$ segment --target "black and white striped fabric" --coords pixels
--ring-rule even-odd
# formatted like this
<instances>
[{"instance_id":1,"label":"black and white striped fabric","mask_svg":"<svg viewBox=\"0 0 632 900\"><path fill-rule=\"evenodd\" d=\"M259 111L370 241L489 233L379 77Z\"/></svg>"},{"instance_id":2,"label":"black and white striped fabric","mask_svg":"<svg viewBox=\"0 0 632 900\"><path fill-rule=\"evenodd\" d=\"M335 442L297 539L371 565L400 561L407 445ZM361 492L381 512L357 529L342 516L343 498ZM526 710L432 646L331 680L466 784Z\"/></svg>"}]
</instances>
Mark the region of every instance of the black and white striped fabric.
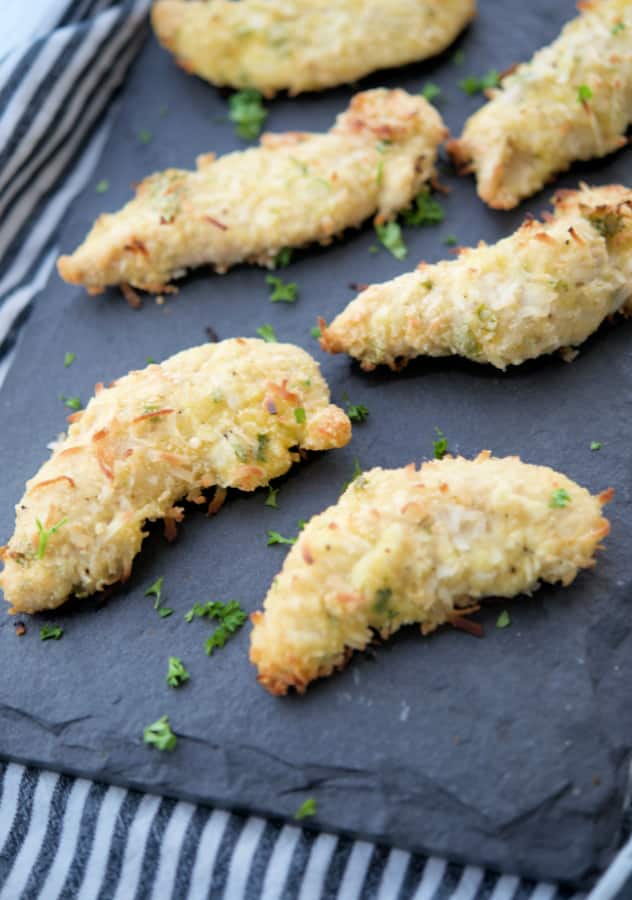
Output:
<instances>
[{"instance_id":1,"label":"black and white striped fabric","mask_svg":"<svg viewBox=\"0 0 632 900\"><path fill-rule=\"evenodd\" d=\"M451 900L577 900L586 897L551 884L540 884L367 843L312 832L255 817L245 817L9 763L0 766L0 900L142 900L166 900L311 898ZM15 342L32 300L46 282L57 254L56 233L67 208L94 171L109 130L111 101L143 39L149 0L32 0L26 3L5 0L0 38L0 383L9 367ZM590 895L590 900L632 898L632 847L631 840Z\"/></svg>"}]
</instances>

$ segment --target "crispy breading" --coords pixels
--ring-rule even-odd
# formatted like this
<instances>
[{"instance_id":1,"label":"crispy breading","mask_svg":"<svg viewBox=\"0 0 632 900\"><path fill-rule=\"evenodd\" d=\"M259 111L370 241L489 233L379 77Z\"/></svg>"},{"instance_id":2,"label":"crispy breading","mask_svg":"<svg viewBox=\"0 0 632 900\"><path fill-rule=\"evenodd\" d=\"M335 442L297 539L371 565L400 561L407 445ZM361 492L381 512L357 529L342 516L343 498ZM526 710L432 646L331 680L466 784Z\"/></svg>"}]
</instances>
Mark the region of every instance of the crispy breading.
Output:
<instances>
[{"instance_id":1,"label":"crispy breading","mask_svg":"<svg viewBox=\"0 0 632 900\"><path fill-rule=\"evenodd\" d=\"M297 450L323 450L343 446L350 440L350 422L343 411L329 402L329 390L316 362L297 346L239 338L185 350L163 362L129 374L107 388L100 386L84 412L75 414L67 436L26 486L25 494L17 506L15 532L2 554L5 565L0 584L13 611L30 612L58 607L72 594L83 597L128 577L145 534L144 522L165 518L166 536L171 537L184 512L175 504L184 498L203 503L202 490L216 485L218 490L209 512L217 511L228 487L252 491L286 472L300 458ZM49 537L43 553L38 521L46 531L63 522Z\"/></svg>"},{"instance_id":2,"label":"crispy breading","mask_svg":"<svg viewBox=\"0 0 632 900\"><path fill-rule=\"evenodd\" d=\"M367 371L382 363L398 370L409 358L458 354L480 363L489 363L501 369L556 350L581 344L611 314L632 312L632 278L629 261L632 250L632 191L618 184L592 189L584 185L579 191L560 191L554 198L555 215L542 222L528 218L518 231L494 245L461 250L458 259L430 265L422 264L415 271L364 290L322 333L321 345L331 353L345 352L358 359Z\"/></svg>"},{"instance_id":3,"label":"crispy breading","mask_svg":"<svg viewBox=\"0 0 632 900\"><path fill-rule=\"evenodd\" d=\"M250 658L258 669L258 681L272 693L284 695L291 686L302 693L310 682L343 666L352 651L366 648L376 631L385 639L405 624L420 623L423 635L474 610L484 597L510 598L535 591L541 582L570 584L581 569L591 567L600 542L609 532L609 523L601 514L601 506L613 497L610 489L597 497L551 468L524 464L518 457L493 458L485 451L473 461L455 457L390 471L376 468L356 478L335 505L309 520L268 592L262 612L253 613Z\"/></svg>"},{"instance_id":4,"label":"crispy breading","mask_svg":"<svg viewBox=\"0 0 632 900\"><path fill-rule=\"evenodd\" d=\"M632 4L627 0L593 0L579 4L581 15L567 24L556 41L536 54L529 63L519 65L502 79L500 88L489 91L490 101L467 120L461 139L450 142L449 149L457 165L465 171L476 172L479 197L494 208L509 209L538 190L557 173L566 169L575 161L601 157L626 144L625 131L632 118Z\"/></svg>"},{"instance_id":5,"label":"crispy breading","mask_svg":"<svg viewBox=\"0 0 632 900\"><path fill-rule=\"evenodd\" d=\"M158 0L152 8L152 24L158 40L171 52L186 71L200 76L213 84L242 88L256 88L269 97L286 88L291 94L320 89L355 80L377 69L402 65L427 58L446 49L475 14L475 0L359 0L255 0L199 2L181 2L177 0Z\"/></svg>"},{"instance_id":6,"label":"crispy breading","mask_svg":"<svg viewBox=\"0 0 632 900\"><path fill-rule=\"evenodd\" d=\"M424 184L433 176L438 144L448 134L438 113L423 98L398 90L379 89L357 94L327 134L296 133L264 135L259 148L229 154L216 161L210 156L198 158L196 172L172 169L150 176L139 185L135 198L118 213L101 215L83 244L70 256L61 256L57 266L64 280L86 286L91 293L100 293L105 285L127 284L150 291L162 291L167 283L192 267L211 263L219 273L243 261L271 266L280 248L297 247L316 241L326 244L347 227L358 227L375 212L383 222L411 203Z\"/></svg>"}]
</instances>

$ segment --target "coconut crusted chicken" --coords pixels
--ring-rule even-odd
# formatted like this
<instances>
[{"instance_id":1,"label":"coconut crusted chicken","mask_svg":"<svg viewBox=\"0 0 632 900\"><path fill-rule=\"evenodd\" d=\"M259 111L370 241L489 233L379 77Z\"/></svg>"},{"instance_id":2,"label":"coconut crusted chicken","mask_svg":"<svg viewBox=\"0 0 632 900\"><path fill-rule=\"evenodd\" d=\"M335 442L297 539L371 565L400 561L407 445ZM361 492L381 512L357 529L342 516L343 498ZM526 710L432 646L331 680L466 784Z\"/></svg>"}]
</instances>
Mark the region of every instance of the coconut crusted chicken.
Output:
<instances>
[{"instance_id":1,"label":"coconut crusted chicken","mask_svg":"<svg viewBox=\"0 0 632 900\"><path fill-rule=\"evenodd\" d=\"M64 280L86 286L91 293L100 293L106 285L127 284L150 291L162 291L170 280L183 275L187 268L211 263L219 273L243 261L271 266L280 248L296 247L315 241L325 244L347 227L358 226L375 212L382 222L409 205L434 172L438 144L447 134L439 114L421 97L398 90L377 89L356 95L330 132L324 134L292 133L262 136L261 147L226 155L215 162L213 155L199 158L196 172L172 169L152 175L140 184L135 198L118 213L100 216L84 243L70 256L62 256L57 265Z\"/></svg>"},{"instance_id":2,"label":"coconut crusted chicken","mask_svg":"<svg viewBox=\"0 0 632 900\"><path fill-rule=\"evenodd\" d=\"M508 210L541 188L555 173L565 170L575 161L603 156L626 144L624 134L632 118L632 4L627 0L587 0L579 4L581 15L567 24L556 41L538 52L529 63L518 66L502 79L500 87L489 92L491 100L468 120L460 140L450 141L449 148L454 160L463 170L476 172L479 196L491 207Z\"/></svg>"},{"instance_id":3,"label":"coconut crusted chicken","mask_svg":"<svg viewBox=\"0 0 632 900\"><path fill-rule=\"evenodd\" d=\"M612 490L596 496L550 468L525 464L515 457L494 459L486 451L473 460L450 458L395 470L374 469L356 478L335 505L309 520L267 594L263 612L254 613L250 657L259 670L258 681L273 694L285 694L291 686L302 692L311 681L343 666L351 652L368 646L375 631L385 639L405 624L420 623L423 635L476 610L478 601L486 597L512 597L537 590L540 582L570 584L581 569L592 566L600 542L608 533L609 523L601 514L602 505L611 498Z\"/></svg>"},{"instance_id":4,"label":"coconut crusted chicken","mask_svg":"<svg viewBox=\"0 0 632 900\"><path fill-rule=\"evenodd\" d=\"M322 347L331 352L345 352L358 359L367 371L382 363L396 369L412 357L458 355L503 369L546 353L580 344L613 312L631 312L632 278L632 192L622 186L611 186L558 192L554 199L555 214L542 223L529 218L516 233L494 245L462 250L457 260L421 265L415 271L364 290L322 333Z\"/></svg>"},{"instance_id":5,"label":"coconut crusted chicken","mask_svg":"<svg viewBox=\"0 0 632 900\"><path fill-rule=\"evenodd\" d=\"M142 527L147 520L165 519L165 533L169 538L184 513L177 500L204 503L203 489L218 487L209 511L218 509L229 486L250 492L286 472L299 457L299 450L325 450L345 445L350 438L350 422L342 410L329 403L329 390L314 360L297 346L236 338L191 349L122 378L106 389L100 386L85 411L75 414L67 436L26 486L26 492L16 508L16 531L2 554L5 566L0 584L13 610L31 613L60 606L71 594L86 596L128 576L145 534Z\"/></svg>"},{"instance_id":6,"label":"coconut crusted chicken","mask_svg":"<svg viewBox=\"0 0 632 900\"><path fill-rule=\"evenodd\" d=\"M320 89L355 80L377 69L407 64L439 53L451 43L475 14L475 0L359 0L256 0L197 2L159 0L152 8L152 23L158 40L173 54L184 69L214 84L257 89L268 97L285 88L292 94Z\"/></svg>"}]
</instances>

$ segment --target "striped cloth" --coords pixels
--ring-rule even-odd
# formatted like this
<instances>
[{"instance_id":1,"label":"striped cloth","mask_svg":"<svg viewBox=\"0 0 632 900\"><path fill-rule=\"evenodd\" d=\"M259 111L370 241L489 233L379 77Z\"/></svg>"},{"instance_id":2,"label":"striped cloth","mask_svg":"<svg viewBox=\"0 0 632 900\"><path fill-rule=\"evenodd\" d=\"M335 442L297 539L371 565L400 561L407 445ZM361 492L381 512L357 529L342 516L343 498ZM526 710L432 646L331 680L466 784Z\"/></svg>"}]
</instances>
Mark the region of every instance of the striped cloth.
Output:
<instances>
[{"instance_id":1,"label":"striped cloth","mask_svg":"<svg viewBox=\"0 0 632 900\"><path fill-rule=\"evenodd\" d=\"M433 900L578 900L584 896L550 884L540 884L364 842L315 833L255 817L245 817L9 763L0 767L0 900L51 898L58 900L191 900L200 898L298 898L361 898ZM15 342L34 296L45 285L57 254L56 233L65 213L94 170L111 125L111 101L143 39L148 0L33 0L23 3L4 3L0 58L0 383L7 372ZM632 840L589 896L591 900L632 898Z\"/></svg>"}]
</instances>

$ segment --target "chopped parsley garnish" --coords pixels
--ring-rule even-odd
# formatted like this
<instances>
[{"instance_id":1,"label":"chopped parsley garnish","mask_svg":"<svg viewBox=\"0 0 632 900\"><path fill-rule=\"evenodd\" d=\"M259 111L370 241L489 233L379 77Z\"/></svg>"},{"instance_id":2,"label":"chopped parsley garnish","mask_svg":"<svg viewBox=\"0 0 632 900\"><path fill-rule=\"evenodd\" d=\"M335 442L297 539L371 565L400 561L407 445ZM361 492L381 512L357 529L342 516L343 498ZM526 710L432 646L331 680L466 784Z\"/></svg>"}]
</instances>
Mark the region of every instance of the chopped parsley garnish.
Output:
<instances>
[{"instance_id":1,"label":"chopped parsley garnish","mask_svg":"<svg viewBox=\"0 0 632 900\"><path fill-rule=\"evenodd\" d=\"M279 532L272 530L268 530L267 533L268 538L267 542L267 546L273 546L271 545L281 544L292 545L296 543L297 538L287 538L282 536Z\"/></svg>"},{"instance_id":2,"label":"chopped parsley garnish","mask_svg":"<svg viewBox=\"0 0 632 900\"><path fill-rule=\"evenodd\" d=\"M441 90L439 86L432 82L427 82L422 89L420 93L427 101L431 102L435 99L441 94Z\"/></svg>"},{"instance_id":3,"label":"chopped parsley garnish","mask_svg":"<svg viewBox=\"0 0 632 900\"><path fill-rule=\"evenodd\" d=\"M623 217L615 211L610 210L605 212L599 210L595 210L587 217L592 225L603 238L608 239L613 237L621 231L624 226Z\"/></svg>"},{"instance_id":4,"label":"chopped parsley garnish","mask_svg":"<svg viewBox=\"0 0 632 900\"><path fill-rule=\"evenodd\" d=\"M280 250L276 255L273 262L274 268L285 268L291 263L293 255L293 248L285 247Z\"/></svg>"},{"instance_id":5,"label":"chopped parsley garnish","mask_svg":"<svg viewBox=\"0 0 632 900\"><path fill-rule=\"evenodd\" d=\"M612 35L616 35L623 31L626 27L624 23L622 22L618 22L612 27L611 31Z\"/></svg>"},{"instance_id":6,"label":"chopped parsley garnish","mask_svg":"<svg viewBox=\"0 0 632 900\"><path fill-rule=\"evenodd\" d=\"M269 441L269 436L264 433L260 434L257 434L257 446L256 457L257 461L262 462L266 461L266 456L267 448Z\"/></svg>"},{"instance_id":7,"label":"chopped parsley garnish","mask_svg":"<svg viewBox=\"0 0 632 900\"><path fill-rule=\"evenodd\" d=\"M268 491L268 495L265 501L264 505L273 508L278 509L277 496L280 488L275 488L269 487Z\"/></svg>"},{"instance_id":8,"label":"chopped parsley garnish","mask_svg":"<svg viewBox=\"0 0 632 900\"><path fill-rule=\"evenodd\" d=\"M355 423L359 423L364 422L368 418L369 412L368 408L362 404L351 404L348 396L345 391L343 394L343 401L347 407L347 413L350 420Z\"/></svg>"},{"instance_id":9,"label":"chopped parsley garnish","mask_svg":"<svg viewBox=\"0 0 632 900\"><path fill-rule=\"evenodd\" d=\"M172 687L177 688L190 678L190 674L180 659L174 656L169 656L168 669L166 678L167 684Z\"/></svg>"},{"instance_id":10,"label":"chopped parsley garnish","mask_svg":"<svg viewBox=\"0 0 632 900\"><path fill-rule=\"evenodd\" d=\"M293 282L284 283L282 279L273 275L269 275L265 278L267 283L272 289L269 298L271 302L282 302L291 303L295 302L298 296L298 285Z\"/></svg>"},{"instance_id":11,"label":"chopped parsley garnish","mask_svg":"<svg viewBox=\"0 0 632 900\"><path fill-rule=\"evenodd\" d=\"M173 751L177 743L177 739L170 726L168 716L164 715L155 722L144 728L143 735L144 742L153 746L162 751Z\"/></svg>"},{"instance_id":12,"label":"chopped parsley garnish","mask_svg":"<svg viewBox=\"0 0 632 900\"><path fill-rule=\"evenodd\" d=\"M379 159L378 166L376 174L376 183L378 187L382 187L383 179L384 163L383 159Z\"/></svg>"},{"instance_id":13,"label":"chopped parsley garnish","mask_svg":"<svg viewBox=\"0 0 632 900\"><path fill-rule=\"evenodd\" d=\"M590 87L585 84L581 84L578 88L577 98L579 103L585 103L593 97L593 93Z\"/></svg>"},{"instance_id":14,"label":"chopped parsley garnish","mask_svg":"<svg viewBox=\"0 0 632 900\"><path fill-rule=\"evenodd\" d=\"M496 627L501 629L507 627L511 624L511 620L509 614L507 610L503 610L499 615L496 622Z\"/></svg>"},{"instance_id":15,"label":"chopped parsley garnish","mask_svg":"<svg viewBox=\"0 0 632 900\"><path fill-rule=\"evenodd\" d=\"M205 648L207 655L211 655L216 648L222 648L234 633L238 631L243 625L247 619L247 615L241 608L237 601L232 600L225 604L217 602L213 605L213 610L209 613L210 617L218 618L221 622L209 638L205 641Z\"/></svg>"},{"instance_id":16,"label":"chopped parsley garnish","mask_svg":"<svg viewBox=\"0 0 632 900\"><path fill-rule=\"evenodd\" d=\"M438 439L433 441L433 451L435 459L442 459L448 450L448 440L442 432L440 428L435 427L435 431Z\"/></svg>"},{"instance_id":17,"label":"chopped parsley garnish","mask_svg":"<svg viewBox=\"0 0 632 900\"><path fill-rule=\"evenodd\" d=\"M400 260L404 259L407 255L407 248L402 236L400 225L395 221L391 221L383 224L376 224L375 228L378 239L386 249L390 251L394 257Z\"/></svg>"},{"instance_id":18,"label":"chopped parsley garnish","mask_svg":"<svg viewBox=\"0 0 632 900\"><path fill-rule=\"evenodd\" d=\"M492 69L482 77L478 77L470 75L459 81L459 87L466 93L471 96L475 94L498 86L500 81L500 73L496 70Z\"/></svg>"},{"instance_id":19,"label":"chopped parsley garnish","mask_svg":"<svg viewBox=\"0 0 632 900\"><path fill-rule=\"evenodd\" d=\"M62 519L49 529L45 529L38 517L36 520L36 524L39 534L38 547L36 553L36 559L42 559L45 553L50 536L57 532L60 528L68 522L67 518Z\"/></svg>"},{"instance_id":20,"label":"chopped parsley garnish","mask_svg":"<svg viewBox=\"0 0 632 900\"><path fill-rule=\"evenodd\" d=\"M156 361L152 356L148 356L146 359L146 364L149 365L154 364L157 362Z\"/></svg>"},{"instance_id":21,"label":"chopped parsley garnish","mask_svg":"<svg viewBox=\"0 0 632 900\"><path fill-rule=\"evenodd\" d=\"M377 614L380 615L388 614L390 602L392 595L392 590L388 587L377 589L375 596L375 602L372 610Z\"/></svg>"},{"instance_id":22,"label":"chopped parsley garnish","mask_svg":"<svg viewBox=\"0 0 632 900\"><path fill-rule=\"evenodd\" d=\"M294 409L294 415L295 421L299 424L304 424L306 420L306 414L304 408L300 407Z\"/></svg>"},{"instance_id":23,"label":"chopped parsley garnish","mask_svg":"<svg viewBox=\"0 0 632 900\"><path fill-rule=\"evenodd\" d=\"M596 441L592 441L590 444L590 450L593 451L598 451L602 449L602 442Z\"/></svg>"},{"instance_id":24,"label":"chopped parsley garnish","mask_svg":"<svg viewBox=\"0 0 632 900\"><path fill-rule=\"evenodd\" d=\"M446 236L443 241L444 244L451 247L456 246L458 242L456 236L452 235L446 235Z\"/></svg>"},{"instance_id":25,"label":"chopped parsley garnish","mask_svg":"<svg viewBox=\"0 0 632 900\"><path fill-rule=\"evenodd\" d=\"M299 820L316 815L317 810L317 806L315 798L311 797L305 800L299 807L294 816L295 820Z\"/></svg>"},{"instance_id":26,"label":"chopped parsley garnish","mask_svg":"<svg viewBox=\"0 0 632 900\"><path fill-rule=\"evenodd\" d=\"M354 468L351 477L348 481L344 483L342 490L344 492L349 486L363 475L362 469L360 465L358 457L354 457Z\"/></svg>"},{"instance_id":27,"label":"chopped parsley garnish","mask_svg":"<svg viewBox=\"0 0 632 900\"><path fill-rule=\"evenodd\" d=\"M259 135L268 114L262 103L262 96L259 91L252 89L246 89L235 93L229 98L229 119L235 124L238 136L245 140L255 140Z\"/></svg>"},{"instance_id":28,"label":"chopped parsley garnish","mask_svg":"<svg viewBox=\"0 0 632 900\"><path fill-rule=\"evenodd\" d=\"M561 508L566 507L571 500L571 497L565 489L561 488L553 492L548 505L552 508Z\"/></svg>"},{"instance_id":29,"label":"chopped parsley garnish","mask_svg":"<svg viewBox=\"0 0 632 900\"><path fill-rule=\"evenodd\" d=\"M162 607L158 609L158 613L160 618L166 618L172 615L174 611L172 608Z\"/></svg>"},{"instance_id":30,"label":"chopped parsley garnish","mask_svg":"<svg viewBox=\"0 0 632 900\"><path fill-rule=\"evenodd\" d=\"M109 183L108 179L102 179L97 182L95 189L96 194L103 194L107 191L109 187Z\"/></svg>"},{"instance_id":31,"label":"chopped parsley garnish","mask_svg":"<svg viewBox=\"0 0 632 900\"><path fill-rule=\"evenodd\" d=\"M153 137L152 133L146 129L141 129L138 133L138 137L139 141L143 144L148 144L152 141Z\"/></svg>"},{"instance_id":32,"label":"chopped parsley garnish","mask_svg":"<svg viewBox=\"0 0 632 900\"><path fill-rule=\"evenodd\" d=\"M155 596L154 609L159 610L161 603L161 598L162 588L164 580L164 576L160 576L145 592L145 596Z\"/></svg>"},{"instance_id":33,"label":"chopped parsley garnish","mask_svg":"<svg viewBox=\"0 0 632 900\"><path fill-rule=\"evenodd\" d=\"M45 624L40 628L40 638L42 641L51 640L59 640L63 635L63 630L60 626Z\"/></svg>"},{"instance_id":34,"label":"chopped parsley garnish","mask_svg":"<svg viewBox=\"0 0 632 900\"><path fill-rule=\"evenodd\" d=\"M64 367L68 368L76 359L76 354L71 352L66 352L64 358Z\"/></svg>"},{"instance_id":35,"label":"chopped parsley garnish","mask_svg":"<svg viewBox=\"0 0 632 900\"><path fill-rule=\"evenodd\" d=\"M60 399L65 405L67 407L76 411L81 410L82 406L82 403L79 397L67 397L63 395L60 395Z\"/></svg>"},{"instance_id":36,"label":"chopped parsley garnish","mask_svg":"<svg viewBox=\"0 0 632 900\"><path fill-rule=\"evenodd\" d=\"M315 339L319 339L322 337L322 333L321 329L319 325L316 325L311 327L310 332L311 337Z\"/></svg>"},{"instance_id":37,"label":"chopped parsley garnish","mask_svg":"<svg viewBox=\"0 0 632 900\"><path fill-rule=\"evenodd\" d=\"M452 61L455 65L459 66L464 64L466 58L464 50L460 49L453 54Z\"/></svg>"},{"instance_id":38,"label":"chopped parsley garnish","mask_svg":"<svg viewBox=\"0 0 632 900\"><path fill-rule=\"evenodd\" d=\"M272 325L268 324L264 324L264 325L256 329L256 333L266 342L277 342L277 337L275 331Z\"/></svg>"},{"instance_id":39,"label":"chopped parsley garnish","mask_svg":"<svg viewBox=\"0 0 632 900\"><path fill-rule=\"evenodd\" d=\"M405 224L411 226L427 226L439 224L444 220L445 214L439 203L431 197L428 188L424 188L417 196L409 209L403 211L402 218Z\"/></svg>"}]
</instances>

